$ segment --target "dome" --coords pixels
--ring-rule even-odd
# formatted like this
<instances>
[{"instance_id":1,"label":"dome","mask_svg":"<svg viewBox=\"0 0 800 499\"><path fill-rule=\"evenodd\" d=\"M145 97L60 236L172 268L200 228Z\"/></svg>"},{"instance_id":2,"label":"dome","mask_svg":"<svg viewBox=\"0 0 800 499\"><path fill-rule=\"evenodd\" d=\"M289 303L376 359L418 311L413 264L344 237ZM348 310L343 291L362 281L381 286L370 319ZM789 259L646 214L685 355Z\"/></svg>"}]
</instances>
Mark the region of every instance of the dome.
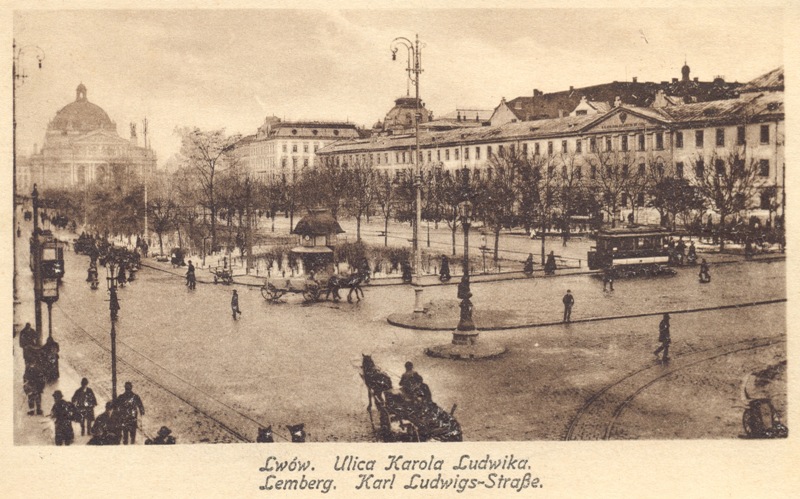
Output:
<instances>
[{"instance_id":1,"label":"dome","mask_svg":"<svg viewBox=\"0 0 800 499\"><path fill-rule=\"evenodd\" d=\"M116 130L116 125L112 122L107 114L103 109L87 100L86 93L86 87L81 83L76 90L76 100L67 105L57 112L53 120L48 125L49 130L88 132L97 129Z\"/></svg>"}]
</instances>

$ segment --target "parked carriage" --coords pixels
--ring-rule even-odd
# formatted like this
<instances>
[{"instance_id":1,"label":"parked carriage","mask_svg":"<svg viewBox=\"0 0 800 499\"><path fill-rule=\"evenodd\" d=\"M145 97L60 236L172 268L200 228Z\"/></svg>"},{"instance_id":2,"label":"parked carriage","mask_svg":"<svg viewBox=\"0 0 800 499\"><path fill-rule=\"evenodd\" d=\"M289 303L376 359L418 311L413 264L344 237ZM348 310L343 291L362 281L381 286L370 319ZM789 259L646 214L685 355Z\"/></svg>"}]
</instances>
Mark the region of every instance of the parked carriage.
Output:
<instances>
[{"instance_id":1,"label":"parked carriage","mask_svg":"<svg viewBox=\"0 0 800 499\"><path fill-rule=\"evenodd\" d=\"M232 271L230 268L223 266L219 266L211 269L210 270L214 277L214 284L221 283L227 285L233 284L233 276Z\"/></svg>"}]
</instances>

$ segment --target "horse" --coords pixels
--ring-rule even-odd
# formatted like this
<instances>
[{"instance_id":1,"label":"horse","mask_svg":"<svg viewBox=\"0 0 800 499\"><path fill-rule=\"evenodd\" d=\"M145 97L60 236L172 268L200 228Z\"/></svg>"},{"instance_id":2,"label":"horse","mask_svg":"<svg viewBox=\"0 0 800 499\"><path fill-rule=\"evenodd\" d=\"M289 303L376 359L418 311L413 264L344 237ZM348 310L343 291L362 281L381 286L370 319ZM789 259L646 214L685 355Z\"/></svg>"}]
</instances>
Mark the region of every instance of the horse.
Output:
<instances>
[{"instance_id":1,"label":"horse","mask_svg":"<svg viewBox=\"0 0 800 499\"><path fill-rule=\"evenodd\" d=\"M385 408L384 393L393 390L392 382L390 377L376 366L371 356L362 354L362 377L367 387L368 395L368 405L367 409L373 429L375 431L372 413L373 400L380 413L380 420L382 432L388 433L390 421L389 415Z\"/></svg>"},{"instance_id":2,"label":"horse","mask_svg":"<svg viewBox=\"0 0 800 499\"><path fill-rule=\"evenodd\" d=\"M339 289L344 288L350 288L347 297L348 303L352 303L352 294L355 290L357 301L360 301L364 294L361 288L361 284L365 282L369 279L369 271L363 268L345 277L336 275L332 276L328 279L327 286L325 292L326 301L332 292L334 302L340 301Z\"/></svg>"}]
</instances>

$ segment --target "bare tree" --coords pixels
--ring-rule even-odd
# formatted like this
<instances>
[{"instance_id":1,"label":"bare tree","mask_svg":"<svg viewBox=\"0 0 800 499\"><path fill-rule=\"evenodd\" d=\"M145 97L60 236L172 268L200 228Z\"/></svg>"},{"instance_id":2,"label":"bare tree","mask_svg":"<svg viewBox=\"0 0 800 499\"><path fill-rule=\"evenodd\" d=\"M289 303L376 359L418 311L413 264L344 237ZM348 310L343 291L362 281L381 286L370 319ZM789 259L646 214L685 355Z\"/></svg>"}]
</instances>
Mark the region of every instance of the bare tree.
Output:
<instances>
[{"instance_id":1,"label":"bare tree","mask_svg":"<svg viewBox=\"0 0 800 499\"><path fill-rule=\"evenodd\" d=\"M630 153L617 151L605 151L595 153L595 157L591 160L596 168L596 178L603 197L603 206L612 221L612 227L616 227L616 216L622 202L623 194L628 194L633 187L637 174L633 169L633 158Z\"/></svg>"},{"instance_id":2,"label":"bare tree","mask_svg":"<svg viewBox=\"0 0 800 499\"><path fill-rule=\"evenodd\" d=\"M742 148L722 153L715 153L710 156L708 165L704 162L704 158L696 158L695 182L700 194L707 202L709 207L719 215L720 250L724 250L725 228L726 218L750 207L758 190L759 173L758 164L754 158L746 159L746 149Z\"/></svg>"},{"instance_id":3,"label":"bare tree","mask_svg":"<svg viewBox=\"0 0 800 499\"><path fill-rule=\"evenodd\" d=\"M482 212L486 220L493 230L494 234L494 241L493 258L496 263L499 258L499 237L502 227L511 224L517 199L518 189L518 178L520 174L520 168L524 161L522 154L515 149L505 147L499 149L497 154L491 154L488 163L489 169L481 184L478 197Z\"/></svg>"},{"instance_id":4,"label":"bare tree","mask_svg":"<svg viewBox=\"0 0 800 499\"><path fill-rule=\"evenodd\" d=\"M583 162L580 157L576 152L560 154L561 173L557 180L560 196L560 202L562 210L562 220L563 242L565 247L570 237L570 223L574 210L575 205L580 202L580 191L583 187Z\"/></svg>"},{"instance_id":5,"label":"bare tree","mask_svg":"<svg viewBox=\"0 0 800 499\"><path fill-rule=\"evenodd\" d=\"M395 187L392 179L386 171L382 173L377 173L374 178L374 184L375 199L381 211L384 221L384 229L383 233L384 239L384 246L388 246L388 224L394 207L395 197Z\"/></svg>"},{"instance_id":6,"label":"bare tree","mask_svg":"<svg viewBox=\"0 0 800 499\"><path fill-rule=\"evenodd\" d=\"M216 247L217 242L216 221L218 208L216 187L217 175L220 169L224 169L228 160L227 153L231 152L240 139L239 135L226 136L223 129L207 131L203 131L198 128L186 127L176 129L176 133L181 137L181 148L180 153L184 163L198 178L203 198L203 204L210 210L210 222L212 247Z\"/></svg>"},{"instance_id":7,"label":"bare tree","mask_svg":"<svg viewBox=\"0 0 800 499\"><path fill-rule=\"evenodd\" d=\"M365 159L356 159L347 169L342 172L344 176L343 182L347 189L347 193L343 198L343 204L348 213L356 219L356 233L357 241L361 241L361 220L368 212L374 203L376 195L376 187L375 183L376 173L372 167Z\"/></svg>"}]
</instances>

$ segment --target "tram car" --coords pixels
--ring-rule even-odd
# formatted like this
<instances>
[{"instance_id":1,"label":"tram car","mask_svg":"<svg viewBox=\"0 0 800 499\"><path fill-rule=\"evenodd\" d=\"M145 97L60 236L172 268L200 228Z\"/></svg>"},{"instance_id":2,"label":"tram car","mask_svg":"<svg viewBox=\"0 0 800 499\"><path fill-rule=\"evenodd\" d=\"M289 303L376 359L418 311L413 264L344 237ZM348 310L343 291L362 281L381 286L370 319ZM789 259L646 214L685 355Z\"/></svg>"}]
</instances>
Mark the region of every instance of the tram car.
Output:
<instances>
[{"instance_id":1,"label":"tram car","mask_svg":"<svg viewBox=\"0 0 800 499\"><path fill-rule=\"evenodd\" d=\"M590 248L587 257L589 269L594 270L605 269L612 265L618 268L629 266L660 266L669 264L669 255L668 242L672 232L667 229L651 226L631 226L627 227L606 229L599 231L596 236L596 244Z\"/></svg>"},{"instance_id":2,"label":"tram car","mask_svg":"<svg viewBox=\"0 0 800 499\"><path fill-rule=\"evenodd\" d=\"M64 245L57 239L53 235L51 231L47 230L41 230L39 237L39 243L41 246L41 253L42 257L41 264L43 278L61 280L65 274L64 253ZM30 263L31 270L35 269L35 251L33 238L31 240Z\"/></svg>"}]
</instances>

